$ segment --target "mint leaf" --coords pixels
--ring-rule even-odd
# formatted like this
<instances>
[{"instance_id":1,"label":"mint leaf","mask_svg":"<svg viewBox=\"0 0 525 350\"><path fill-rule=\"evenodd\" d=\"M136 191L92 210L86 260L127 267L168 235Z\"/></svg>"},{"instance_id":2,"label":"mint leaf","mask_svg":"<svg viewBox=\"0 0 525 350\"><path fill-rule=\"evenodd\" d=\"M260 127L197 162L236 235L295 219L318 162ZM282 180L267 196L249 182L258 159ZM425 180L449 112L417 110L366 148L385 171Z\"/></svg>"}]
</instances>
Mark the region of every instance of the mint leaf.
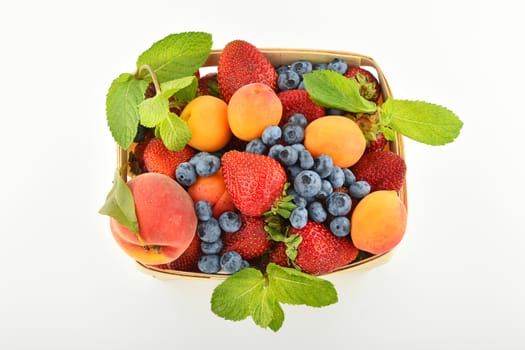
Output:
<instances>
[{"instance_id":1,"label":"mint leaf","mask_svg":"<svg viewBox=\"0 0 525 350\"><path fill-rule=\"evenodd\" d=\"M284 312L279 303L277 302L276 301L275 307L273 311L273 317L271 321L268 325L269 328L275 332L277 332L282 326L284 322L285 317Z\"/></svg>"},{"instance_id":2,"label":"mint leaf","mask_svg":"<svg viewBox=\"0 0 525 350\"><path fill-rule=\"evenodd\" d=\"M337 72L326 70L317 70L303 76L305 86L312 100L316 103L322 106L332 108L338 108L349 112L362 113L370 113L376 111L377 107L375 103L367 100L360 95L359 89L359 85L355 80L347 78Z\"/></svg>"},{"instance_id":3,"label":"mint leaf","mask_svg":"<svg viewBox=\"0 0 525 350\"><path fill-rule=\"evenodd\" d=\"M138 223L135 211L134 199L131 191L129 187L122 178L119 171L117 170L114 177L113 186L106 198L106 200L103 206L99 211L100 214L109 216L114 218L121 224L128 228L132 232L138 235Z\"/></svg>"},{"instance_id":4,"label":"mint leaf","mask_svg":"<svg viewBox=\"0 0 525 350\"><path fill-rule=\"evenodd\" d=\"M267 267L267 273L271 290L277 300L283 303L295 305L301 304L316 307L321 307L336 303L338 301L337 292L332 283L315 276L298 271L296 269L284 267L271 263Z\"/></svg>"},{"instance_id":5,"label":"mint leaf","mask_svg":"<svg viewBox=\"0 0 525 350\"><path fill-rule=\"evenodd\" d=\"M186 121L182 119L173 113L169 113L167 117L159 124L157 128L160 136L163 141L164 145L170 150L177 151L182 150L185 146L191 139L191 131Z\"/></svg>"},{"instance_id":6,"label":"mint leaf","mask_svg":"<svg viewBox=\"0 0 525 350\"><path fill-rule=\"evenodd\" d=\"M459 134L463 124L456 114L445 107L438 105L422 101L396 100L391 98L383 103L382 108L384 114L391 118L389 126L403 135L416 141L431 145L443 145L452 142Z\"/></svg>"},{"instance_id":7,"label":"mint leaf","mask_svg":"<svg viewBox=\"0 0 525 350\"><path fill-rule=\"evenodd\" d=\"M135 79L133 75L127 73L123 73L113 81L108 91L106 99L106 113L108 125L112 135L115 141L121 148L126 149L130 146L133 141L137 131L139 120L138 105L144 98L144 93L148 84L146 81Z\"/></svg>"},{"instance_id":8,"label":"mint leaf","mask_svg":"<svg viewBox=\"0 0 525 350\"><path fill-rule=\"evenodd\" d=\"M166 97L170 97L174 95L179 99L183 101L189 102L195 97L198 85L197 77L193 76L188 76L186 77L180 78L168 81L160 85L162 95Z\"/></svg>"},{"instance_id":9,"label":"mint leaf","mask_svg":"<svg viewBox=\"0 0 525 350\"><path fill-rule=\"evenodd\" d=\"M137 61L137 69L145 64L149 65L153 70L159 82L164 82L173 79L193 75L206 61L211 51L212 41L211 34L202 32L185 32L169 35L153 44L151 47L140 55ZM149 76L149 72L145 72L145 79Z\"/></svg>"},{"instance_id":10,"label":"mint leaf","mask_svg":"<svg viewBox=\"0 0 525 350\"><path fill-rule=\"evenodd\" d=\"M267 327L271 324L274 319L274 316L276 313L278 318L281 315L285 316L280 306L273 294L269 288L263 288L259 297L257 301L254 301L252 313L252 318L255 324L263 328ZM281 311L274 311L278 309Z\"/></svg>"},{"instance_id":11,"label":"mint leaf","mask_svg":"<svg viewBox=\"0 0 525 350\"><path fill-rule=\"evenodd\" d=\"M168 117L169 111L169 99L162 94L158 94L153 97L143 100L138 106L138 110L140 118L140 123L146 127L152 128L156 126L166 118Z\"/></svg>"}]
</instances>

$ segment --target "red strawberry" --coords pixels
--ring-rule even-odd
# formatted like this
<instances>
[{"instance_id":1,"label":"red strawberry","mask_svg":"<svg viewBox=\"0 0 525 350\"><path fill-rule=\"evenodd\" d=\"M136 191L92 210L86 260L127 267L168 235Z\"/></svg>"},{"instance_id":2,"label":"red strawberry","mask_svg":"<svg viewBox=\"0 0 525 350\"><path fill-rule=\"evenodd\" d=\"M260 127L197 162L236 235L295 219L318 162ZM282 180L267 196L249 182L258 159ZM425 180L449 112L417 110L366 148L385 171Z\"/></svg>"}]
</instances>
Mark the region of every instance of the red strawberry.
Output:
<instances>
[{"instance_id":1,"label":"red strawberry","mask_svg":"<svg viewBox=\"0 0 525 350\"><path fill-rule=\"evenodd\" d=\"M226 189L235 205L241 213L250 216L260 216L270 209L281 196L283 191L283 187L287 180L287 176L284 169L278 161L268 156L233 150L225 153L222 157L222 170Z\"/></svg>"},{"instance_id":2,"label":"red strawberry","mask_svg":"<svg viewBox=\"0 0 525 350\"><path fill-rule=\"evenodd\" d=\"M194 238L188 247L180 257L173 261L161 267L168 269L184 271L199 272L197 264L199 259L202 255L201 246L201 241L197 234L195 234Z\"/></svg>"},{"instance_id":3,"label":"red strawberry","mask_svg":"<svg viewBox=\"0 0 525 350\"><path fill-rule=\"evenodd\" d=\"M369 140L367 146L366 150L367 152L371 152L382 151L386 145L387 141L383 133L379 131L379 133L375 135L375 140Z\"/></svg>"},{"instance_id":4,"label":"red strawberry","mask_svg":"<svg viewBox=\"0 0 525 350\"><path fill-rule=\"evenodd\" d=\"M360 86L360 92L361 96L368 100L376 102L378 101L381 93L380 90L380 85L376 77L369 71L363 68L359 67L349 67L344 75L349 78L356 80Z\"/></svg>"},{"instance_id":5,"label":"red strawberry","mask_svg":"<svg viewBox=\"0 0 525 350\"><path fill-rule=\"evenodd\" d=\"M223 243L222 253L233 250L239 253L243 258L247 260L259 257L265 253L270 248L270 241L264 227L265 227L264 217L252 217L241 214L241 218L242 224L239 230L235 232L223 232L221 236Z\"/></svg>"},{"instance_id":6,"label":"red strawberry","mask_svg":"<svg viewBox=\"0 0 525 350\"><path fill-rule=\"evenodd\" d=\"M284 125L291 116L296 113L303 113L309 123L310 122L325 115L325 109L312 101L308 92L305 90L294 89L296 90L288 90L282 91L277 94L283 106L283 112L280 125Z\"/></svg>"},{"instance_id":7,"label":"red strawberry","mask_svg":"<svg viewBox=\"0 0 525 350\"><path fill-rule=\"evenodd\" d=\"M186 145L184 149L179 151L172 151L166 148L161 138L154 138L149 141L144 150L143 156L145 167L149 172L161 173L174 178L176 169L179 164L188 160L195 154L195 150L187 145Z\"/></svg>"},{"instance_id":8,"label":"red strawberry","mask_svg":"<svg viewBox=\"0 0 525 350\"><path fill-rule=\"evenodd\" d=\"M329 273L351 262L357 257L358 251L348 237L338 237L332 234L326 226L312 221L308 221L307 225L301 229L292 228L290 231L290 236L296 234L301 236L302 240L297 247L297 255L295 259L295 263L302 271L310 274L317 275Z\"/></svg>"},{"instance_id":9,"label":"red strawberry","mask_svg":"<svg viewBox=\"0 0 525 350\"><path fill-rule=\"evenodd\" d=\"M198 95L211 95L217 97L221 96L218 89L217 74L216 72L211 72L203 76L198 79Z\"/></svg>"},{"instance_id":10,"label":"red strawberry","mask_svg":"<svg viewBox=\"0 0 525 350\"><path fill-rule=\"evenodd\" d=\"M355 165L350 168L358 180L365 180L371 185L371 191L384 190L390 190L399 191L404 184L406 173L406 163L402 157L388 150L382 150L384 151L371 152L365 153Z\"/></svg>"},{"instance_id":11,"label":"red strawberry","mask_svg":"<svg viewBox=\"0 0 525 350\"><path fill-rule=\"evenodd\" d=\"M242 40L235 40L228 43L223 49L218 62L218 81L220 94L227 103L235 91L241 87L248 84L257 82L266 84L276 91L277 83L277 74L272 64L262 53L259 49L252 44Z\"/></svg>"},{"instance_id":12,"label":"red strawberry","mask_svg":"<svg viewBox=\"0 0 525 350\"><path fill-rule=\"evenodd\" d=\"M289 263L288 258L286 254L286 244L282 242L278 242L273 248L270 252L269 257L269 261L284 267L288 267L292 266Z\"/></svg>"}]
</instances>

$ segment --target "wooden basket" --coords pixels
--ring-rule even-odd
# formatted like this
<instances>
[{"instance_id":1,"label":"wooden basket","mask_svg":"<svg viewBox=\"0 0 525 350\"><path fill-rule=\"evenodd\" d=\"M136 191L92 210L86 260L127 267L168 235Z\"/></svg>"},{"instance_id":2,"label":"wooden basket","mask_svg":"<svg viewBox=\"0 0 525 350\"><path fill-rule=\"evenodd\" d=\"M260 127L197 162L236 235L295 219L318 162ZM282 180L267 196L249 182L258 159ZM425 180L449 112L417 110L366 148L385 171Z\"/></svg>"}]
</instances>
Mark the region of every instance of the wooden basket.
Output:
<instances>
[{"instance_id":1,"label":"wooden basket","mask_svg":"<svg viewBox=\"0 0 525 350\"><path fill-rule=\"evenodd\" d=\"M348 52L331 50L299 49L261 48L260 51L276 66L289 64L296 60L303 59L311 61L313 63L327 63L336 58L340 58L344 60L351 66L360 66L373 72L375 72L381 86L382 96L382 100L385 101L392 95L389 85L382 71L376 62L371 58L360 54ZM229 275L219 273L217 274L211 274L162 269L136 262L137 268L141 271L154 277L161 279L186 278L225 278ZM390 251L385 253L371 256L349 264L342 267L332 273L338 273L342 271L352 271L370 269L388 262L394 252ZM401 135L396 133L396 139L388 144L389 149L403 158L405 158L403 140ZM128 151L117 146L117 158L118 166L123 168L123 174L127 174L128 158ZM204 66L212 69L217 66L220 55L223 50L212 50L210 55ZM407 199L406 182L398 194L407 208Z\"/></svg>"}]
</instances>

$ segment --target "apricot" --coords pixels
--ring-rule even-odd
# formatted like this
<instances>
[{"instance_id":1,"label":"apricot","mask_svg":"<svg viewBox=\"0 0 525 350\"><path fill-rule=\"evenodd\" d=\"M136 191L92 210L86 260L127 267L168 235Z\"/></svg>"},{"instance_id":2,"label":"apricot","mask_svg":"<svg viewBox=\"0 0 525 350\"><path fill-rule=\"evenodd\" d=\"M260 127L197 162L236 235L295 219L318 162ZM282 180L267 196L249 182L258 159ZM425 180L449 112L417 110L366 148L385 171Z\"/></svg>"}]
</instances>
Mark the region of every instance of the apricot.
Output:
<instances>
[{"instance_id":1,"label":"apricot","mask_svg":"<svg viewBox=\"0 0 525 350\"><path fill-rule=\"evenodd\" d=\"M213 215L216 219L225 211L235 210L235 207L226 189L221 169L217 172L210 176L202 176L198 177L195 183L188 188L188 193L195 203L200 200L205 200L211 203Z\"/></svg>"},{"instance_id":2,"label":"apricot","mask_svg":"<svg viewBox=\"0 0 525 350\"><path fill-rule=\"evenodd\" d=\"M210 95L203 95L195 98L184 108L181 114L181 118L187 122L192 134L191 139L188 144L192 147L201 151L214 152L219 150L225 146L230 141L232 134L228 122L227 111L228 107L225 101Z\"/></svg>"},{"instance_id":3,"label":"apricot","mask_svg":"<svg viewBox=\"0 0 525 350\"><path fill-rule=\"evenodd\" d=\"M129 256L142 263L156 265L170 262L178 258L189 246L195 234L197 225L197 219L192 199L182 186L175 180L165 175L157 173L144 173L131 179L128 183L134 198L135 208L139 229L140 238L113 218L109 219L111 231L117 243Z\"/></svg>"},{"instance_id":4,"label":"apricot","mask_svg":"<svg viewBox=\"0 0 525 350\"><path fill-rule=\"evenodd\" d=\"M356 163L363 154L366 148L366 139L358 125L350 119L343 116L328 115L314 120L307 125L305 129L304 142L305 147L310 151L313 157L317 157L323 153L332 157L334 164L343 168L351 166Z\"/></svg>"},{"instance_id":5,"label":"apricot","mask_svg":"<svg viewBox=\"0 0 525 350\"><path fill-rule=\"evenodd\" d=\"M394 248L402 239L406 230L407 218L407 211L404 204L395 191L379 190L369 194L359 201L351 216L351 237L354 244L358 249L374 254L379 254L387 252Z\"/></svg>"},{"instance_id":6,"label":"apricot","mask_svg":"<svg viewBox=\"0 0 525 350\"><path fill-rule=\"evenodd\" d=\"M283 109L281 101L273 89L267 85L262 83L253 83L242 86L234 93L228 103L228 120L231 130L236 137L245 141L249 141L261 136L265 128L271 125L278 125L281 119Z\"/></svg>"}]
</instances>

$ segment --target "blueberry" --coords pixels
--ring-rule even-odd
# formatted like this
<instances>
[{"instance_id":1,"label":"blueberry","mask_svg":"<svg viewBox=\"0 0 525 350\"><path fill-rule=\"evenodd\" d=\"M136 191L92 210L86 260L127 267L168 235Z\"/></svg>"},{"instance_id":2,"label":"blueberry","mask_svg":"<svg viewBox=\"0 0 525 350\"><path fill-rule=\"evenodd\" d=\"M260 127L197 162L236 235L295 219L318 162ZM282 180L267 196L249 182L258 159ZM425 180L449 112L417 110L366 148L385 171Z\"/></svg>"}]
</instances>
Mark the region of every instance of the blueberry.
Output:
<instances>
[{"instance_id":1,"label":"blueberry","mask_svg":"<svg viewBox=\"0 0 525 350\"><path fill-rule=\"evenodd\" d=\"M306 149L304 150L299 152L298 157L299 164L301 168L305 169L309 169L313 168L314 164L314 159L310 152Z\"/></svg>"},{"instance_id":2,"label":"blueberry","mask_svg":"<svg viewBox=\"0 0 525 350\"><path fill-rule=\"evenodd\" d=\"M278 75L290 69L291 68L287 65L281 65L276 68L276 72Z\"/></svg>"},{"instance_id":3,"label":"blueberry","mask_svg":"<svg viewBox=\"0 0 525 350\"><path fill-rule=\"evenodd\" d=\"M195 168L195 172L200 176L209 176L215 174L219 170L220 166L220 158L215 155L209 154L200 157L196 163Z\"/></svg>"},{"instance_id":4,"label":"blueberry","mask_svg":"<svg viewBox=\"0 0 525 350\"><path fill-rule=\"evenodd\" d=\"M226 232L235 232L239 230L241 226L241 218L239 214L233 211L224 211L219 217L218 222L219 220L219 225L222 230Z\"/></svg>"},{"instance_id":5,"label":"blueberry","mask_svg":"<svg viewBox=\"0 0 525 350\"><path fill-rule=\"evenodd\" d=\"M345 180L344 181L344 186L348 187L357 180L356 179L356 178L352 171L348 168L344 168L342 169L344 176Z\"/></svg>"},{"instance_id":6,"label":"blueberry","mask_svg":"<svg viewBox=\"0 0 525 350\"><path fill-rule=\"evenodd\" d=\"M212 211L212 207L211 203L205 200L198 200L195 204L195 209L197 217L199 221L205 221L209 220L212 216L213 215Z\"/></svg>"},{"instance_id":7,"label":"blueberry","mask_svg":"<svg viewBox=\"0 0 525 350\"><path fill-rule=\"evenodd\" d=\"M221 239L217 239L216 241L212 242L201 242L201 249L202 253L207 254L218 254L221 250L223 246L223 243Z\"/></svg>"},{"instance_id":8,"label":"blueberry","mask_svg":"<svg viewBox=\"0 0 525 350\"><path fill-rule=\"evenodd\" d=\"M289 216L290 225L295 228L300 229L306 226L308 218L308 212L306 208L304 207L296 207L291 213L290 218Z\"/></svg>"},{"instance_id":9,"label":"blueberry","mask_svg":"<svg viewBox=\"0 0 525 350\"><path fill-rule=\"evenodd\" d=\"M334 166L332 171L328 178L333 187L333 188L337 188L343 186L345 181L345 176L343 170L338 166Z\"/></svg>"},{"instance_id":10,"label":"blueberry","mask_svg":"<svg viewBox=\"0 0 525 350\"><path fill-rule=\"evenodd\" d=\"M275 125L270 125L264 129L262 134L261 137L263 143L269 146L271 146L277 143L280 139L282 135L282 131L280 127Z\"/></svg>"},{"instance_id":11,"label":"blueberry","mask_svg":"<svg viewBox=\"0 0 525 350\"><path fill-rule=\"evenodd\" d=\"M330 62L328 64L328 69L336 72L340 74L344 74L347 70L348 66L347 62L339 58L335 58Z\"/></svg>"},{"instance_id":12,"label":"blueberry","mask_svg":"<svg viewBox=\"0 0 525 350\"><path fill-rule=\"evenodd\" d=\"M245 268L250 266L250 263L246 260L243 259L241 266L241 269Z\"/></svg>"},{"instance_id":13,"label":"blueberry","mask_svg":"<svg viewBox=\"0 0 525 350\"><path fill-rule=\"evenodd\" d=\"M329 156L325 154L321 154L316 158L314 160L314 170L319 174L321 178L325 178L329 176L330 175L332 171L334 166L333 159Z\"/></svg>"},{"instance_id":14,"label":"blueberry","mask_svg":"<svg viewBox=\"0 0 525 350\"><path fill-rule=\"evenodd\" d=\"M312 69L313 70L324 70L328 69L328 63L315 63L317 64L313 64Z\"/></svg>"},{"instance_id":15,"label":"blueberry","mask_svg":"<svg viewBox=\"0 0 525 350\"><path fill-rule=\"evenodd\" d=\"M215 241L220 238L221 231L218 220L213 217L206 221L200 221L197 226L197 234L202 241L211 243Z\"/></svg>"},{"instance_id":16,"label":"blueberry","mask_svg":"<svg viewBox=\"0 0 525 350\"><path fill-rule=\"evenodd\" d=\"M348 235L350 231L350 221L347 217L343 216L337 216L333 218L332 218L329 225L330 229L330 230L335 236L340 237L344 237Z\"/></svg>"},{"instance_id":17,"label":"blueberry","mask_svg":"<svg viewBox=\"0 0 525 350\"><path fill-rule=\"evenodd\" d=\"M327 215L328 215L322 203L318 201L312 201L308 206L308 213L310 218L314 221L318 223L322 223L323 222L327 219Z\"/></svg>"},{"instance_id":18,"label":"blueberry","mask_svg":"<svg viewBox=\"0 0 525 350\"><path fill-rule=\"evenodd\" d=\"M300 113L295 113L288 118L287 124L295 124L300 126L304 129L307 125L308 121L304 114Z\"/></svg>"},{"instance_id":19,"label":"blueberry","mask_svg":"<svg viewBox=\"0 0 525 350\"><path fill-rule=\"evenodd\" d=\"M312 62L305 60L297 60L290 65L290 68L301 76L304 74L311 72L313 68L313 66Z\"/></svg>"},{"instance_id":20,"label":"blueberry","mask_svg":"<svg viewBox=\"0 0 525 350\"><path fill-rule=\"evenodd\" d=\"M210 254L212 255L204 255L199 258L198 263L198 268L201 272L206 273L214 274L218 272L220 269L220 260L219 256L215 254Z\"/></svg>"},{"instance_id":21,"label":"blueberry","mask_svg":"<svg viewBox=\"0 0 525 350\"><path fill-rule=\"evenodd\" d=\"M300 80L302 81L300 82L296 89L299 90L306 90L306 89L305 85L304 80Z\"/></svg>"},{"instance_id":22,"label":"blueberry","mask_svg":"<svg viewBox=\"0 0 525 350\"><path fill-rule=\"evenodd\" d=\"M296 163L298 158L298 154L297 150L292 147L288 145L289 146L284 146L282 150L279 152L278 159L283 165L290 166Z\"/></svg>"},{"instance_id":23,"label":"blueberry","mask_svg":"<svg viewBox=\"0 0 525 350\"><path fill-rule=\"evenodd\" d=\"M301 196L306 197L313 197L318 194L321 189L322 183L321 178L318 173L312 170L303 170L294 178L294 188L297 193Z\"/></svg>"},{"instance_id":24,"label":"blueberry","mask_svg":"<svg viewBox=\"0 0 525 350\"><path fill-rule=\"evenodd\" d=\"M307 149L305 147L304 144L300 143L296 143L291 145L290 146L295 149L299 152Z\"/></svg>"},{"instance_id":25,"label":"blueberry","mask_svg":"<svg viewBox=\"0 0 525 350\"><path fill-rule=\"evenodd\" d=\"M195 183L197 176L197 175L193 166L188 162L182 162L177 166L175 176L176 180L181 184L185 186L190 186Z\"/></svg>"},{"instance_id":26,"label":"blueberry","mask_svg":"<svg viewBox=\"0 0 525 350\"><path fill-rule=\"evenodd\" d=\"M139 123L137 128L137 132L134 138L133 142L139 142L143 141L145 136L148 132L150 129L146 127Z\"/></svg>"},{"instance_id":27,"label":"blueberry","mask_svg":"<svg viewBox=\"0 0 525 350\"><path fill-rule=\"evenodd\" d=\"M197 153L189 160L189 163L195 167L200 160L204 157L210 155L210 153L202 151Z\"/></svg>"},{"instance_id":28,"label":"blueberry","mask_svg":"<svg viewBox=\"0 0 525 350\"><path fill-rule=\"evenodd\" d=\"M243 259L241 255L237 252L235 251L226 251L220 258L220 266L225 273L232 274L240 270L243 265Z\"/></svg>"},{"instance_id":29,"label":"blueberry","mask_svg":"<svg viewBox=\"0 0 525 350\"><path fill-rule=\"evenodd\" d=\"M259 138L255 138L247 143L245 150L246 152L256 154L265 154L267 149L267 145Z\"/></svg>"},{"instance_id":30,"label":"blueberry","mask_svg":"<svg viewBox=\"0 0 525 350\"><path fill-rule=\"evenodd\" d=\"M327 210L331 215L338 216L344 215L348 214L351 208L352 203L351 199L349 195L343 192L333 192L327 197L326 202L326 206Z\"/></svg>"},{"instance_id":31,"label":"blueberry","mask_svg":"<svg viewBox=\"0 0 525 350\"><path fill-rule=\"evenodd\" d=\"M363 180L359 181L357 181L353 183L349 186L349 192L350 196L359 199L364 197L368 194L370 193L371 188L368 182Z\"/></svg>"},{"instance_id":32,"label":"blueberry","mask_svg":"<svg viewBox=\"0 0 525 350\"><path fill-rule=\"evenodd\" d=\"M280 90L287 90L296 89L299 84L301 81L301 77L294 71L290 69L288 69L279 74L277 80L277 84Z\"/></svg>"},{"instance_id":33,"label":"blueberry","mask_svg":"<svg viewBox=\"0 0 525 350\"><path fill-rule=\"evenodd\" d=\"M293 144L302 143L304 139L304 129L300 126L296 124L287 124L283 129L282 134L283 132L283 138L284 142L290 145Z\"/></svg>"},{"instance_id":34,"label":"blueberry","mask_svg":"<svg viewBox=\"0 0 525 350\"><path fill-rule=\"evenodd\" d=\"M306 207L308 203L307 199L304 198L304 197L297 195L293 198L293 200L294 204L298 207Z\"/></svg>"},{"instance_id":35,"label":"blueberry","mask_svg":"<svg viewBox=\"0 0 525 350\"><path fill-rule=\"evenodd\" d=\"M272 146L271 146L269 150L268 151L268 156L269 156L275 159L278 159L280 153L283 149L285 147L281 144L276 144Z\"/></svg>"},{"instance_id":36,"label":"blueberry","mask_svg":"<svg viewBox=\"0 0 525 350\"><path fill-rule=\"evenodd\" d=\"M317 199L324 199L326 198L333 192L333 188L331 182L326 179L322 179L321 184L321 189L317 195L316 196Z\"/></svg>"},{"instance_id":37,"label":"blueberry","mask_svg":"<svg viewBox=\"0 0 525 350\"><path fill-rule=\"evenodd\" d=\"M303 170L299 165L295 164L294 165L288 166L285 169L287 176L290 182L297 176L297 174Z\"/></svg>"}]
</instances>

